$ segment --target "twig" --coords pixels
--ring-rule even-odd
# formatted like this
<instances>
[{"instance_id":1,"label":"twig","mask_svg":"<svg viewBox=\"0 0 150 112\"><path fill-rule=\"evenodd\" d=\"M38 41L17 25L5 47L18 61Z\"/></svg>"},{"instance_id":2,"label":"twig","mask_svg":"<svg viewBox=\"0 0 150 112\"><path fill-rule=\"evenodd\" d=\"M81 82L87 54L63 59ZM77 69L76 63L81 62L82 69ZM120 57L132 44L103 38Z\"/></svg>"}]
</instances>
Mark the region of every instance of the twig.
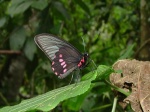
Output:
<instances>
[{"instance_id":1,"label":"twig","mask_svg":"<svg viewBox=\"0 0 150 112\"><path fill-rule=\"evenodd\" d=\"M21 51L8 50L0 50L0 54L21 54Z\"/></svg>"}]
</instances>

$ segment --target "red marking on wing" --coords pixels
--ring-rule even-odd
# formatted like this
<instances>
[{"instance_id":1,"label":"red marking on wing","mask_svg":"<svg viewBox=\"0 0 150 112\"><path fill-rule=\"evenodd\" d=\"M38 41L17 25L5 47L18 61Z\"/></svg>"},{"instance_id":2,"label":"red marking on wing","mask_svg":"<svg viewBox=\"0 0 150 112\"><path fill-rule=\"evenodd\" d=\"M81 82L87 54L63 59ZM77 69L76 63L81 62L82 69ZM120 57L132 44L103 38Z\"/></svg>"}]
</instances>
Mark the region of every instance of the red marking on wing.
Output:
<instances>
[{"instance_id":1,"label":"red marking on wing","mask_svg":"<svg viewBox=\"0 0 150 112\"><path fill-rule=\"evenodd\" d=\"M84 55L78 64L78 67L81 69L85 67L86 63L86 57Z\"/></svg>"},{"instance_id":2,"label":"red marking on wing","mask_svg":"<svg viewBox=\"0 0 150 112\"><path fill-rule=\"evenodd\" d=\"M81 60L78 64L78 68L79 67L82 65Z\"/></svg>"},{"instance_id":3,"label":"red marking on wing","mask_svg":"<svg viewBox=\"0 0 150 112\"><path fill-rule=\"evenodd\" d=\"M85 62L84 57L83 57L78 64L78 66L80 69Z\"/></svg>"}]
</instances>

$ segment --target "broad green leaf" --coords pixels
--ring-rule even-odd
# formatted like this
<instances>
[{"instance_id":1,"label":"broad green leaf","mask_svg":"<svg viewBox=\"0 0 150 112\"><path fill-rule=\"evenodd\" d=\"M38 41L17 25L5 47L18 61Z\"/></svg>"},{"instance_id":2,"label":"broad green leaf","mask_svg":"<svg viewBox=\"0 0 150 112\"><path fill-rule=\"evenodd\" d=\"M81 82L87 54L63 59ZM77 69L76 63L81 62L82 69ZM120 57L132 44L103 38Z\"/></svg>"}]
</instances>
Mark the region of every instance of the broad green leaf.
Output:
<instances>
[{"instance_id":1,"label":"broad green leaf","mask_svg":"<svg viewBox=\"0 0 150 112\"><path fill-rule=\"evenodd\" d=\"M131 44L133 45L129 45L125 51L124 50L124 54L118 59L125 59L131 57L133 54L133 49L135 45L136 44Z\"/></svg>"},{"instance_id":2,"label":"broad green leaf","mask_svg":"<svg viewBox=\"0 0 150 112\"><path fill-rule=\"evenodd\" d=\"M91 79L93 80L97 77L93 77L93 74L97 72L95 69L94 71L93 71L89 74L83 76L81 80L82 80L82 81ZM92 79L92 78L93 78L94 79Z\"/></svg>"},{"instance_id":3,"label":"broad green leaf","mask_svg":"<svg viewBox=\"0 0 150 112\"><path fill-rule=\"evenodd\" d=\"M114 70L110 67L103 65L99 65L101 66L98 66L97 72L98 76L97 74L97 79L104 79L108 77L113 71L114 73Z\"/></svg>"},{"instance_id":4,"label":"broad green leaf","mask_svg":"<svg viewBox=\"0 0 150 112\"><path fill-rule=\"evenodd\" d=\"M10 4L7 10L7 13L13 17L13 16L17 14L22 13L28 9L34 1L32 0L12 0L10 3Z\"/></svg>"},{"instance_id":5,"label":"broad green leaf","mask_svg":"<svg viewBox=\"0 0 150 112\"><path fill-rule=\"evenodd\" d=\"M48 1L46 0L37 0L39 1L34 1L31 6L34 8L41 10L42 10L47 7L48 3Z\"/></svg>"},{"instance_id":6,"label":"broad green leaf","mask_svg":"<svg viewBox=\"0 0 150 112\"><path fill-rule=\"evenodd\" d=\"M83 94L83 95L75 97L76 98L72 98L67 101L66 101L64 105L65 105L71 110L77 111L78 110L81 108L81 104L82 105L84 100L87 95L88 94ZM97 70L98 76L97 78L99 79L103 79L107 78L110 74L111 73L114 71L109 67L104 65L100 65ZM102 83L100 90L99 90L101 94L105 92L105 93L109 91L107 90L111 90L110 89L109 87L105 87L107 86L103 84L105 83ZM96 71L92 71L92 73L87 75L84 75L82 78L82 80L86 80L91 79L92 75L97 71L95 70ZM89 107L93 104L89 104L88 106L90 110L91 107ZM87 93L89 90L86 92Z\"/></svg>"},{"instance_id":7,"label":"broad green leaf","mask_svg":"<svg viewBox=\"0 0 150 112\"><path fill-rule=\"evenodd\" d=\"M26 32L24 28L22 27L20 27L15 30L13 32L10 36L9 42L10 44L10 48L13 50L20 50L22 48L26 38Z\"/></svg>"},{"instance_id":8,"label":"broad green leaf","mask_svg":"<svg viewBox=\"0 0 150 112\"><path fill-rule=\"evenodd\" d=\"M36 50L36 48L37 48L33 38L28 38L27 42L26 43L24 51L27 58L32 61L34 56L34 54Z\"/></svg>"},{"instance_id":9,"label":"broad green leaf","mask_svg":"<svg viewBox=\"0 0 150 112\"><path fill-rule=\"evenodd\" d=\"M57 106L60 102L66 99L77 96L78 95L80 95L84 93L90 88L91 82L91 81L95 79L97 74L92 72L88 73L90 74L86 74L92 76L89 80L78 82L80 83L73 84L63 87L56 89L46 93L30 99L22 101L20 104L13 106L8 106L1 109L0 108L0 112L22 112L26 111L35 110L48 111L52 109Z\"/></svg>"}]
</instances>

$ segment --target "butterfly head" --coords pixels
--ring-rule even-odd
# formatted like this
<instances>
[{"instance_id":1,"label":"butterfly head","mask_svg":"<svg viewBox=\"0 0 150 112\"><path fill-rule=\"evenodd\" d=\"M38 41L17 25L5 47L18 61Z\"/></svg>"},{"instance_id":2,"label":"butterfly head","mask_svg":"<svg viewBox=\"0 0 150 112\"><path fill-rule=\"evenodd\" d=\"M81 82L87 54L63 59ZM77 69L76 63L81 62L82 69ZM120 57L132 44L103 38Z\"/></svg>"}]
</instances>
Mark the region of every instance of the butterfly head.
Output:
<instances>
[{"instance_id":1,"label":"butterfly head","mask_svg":"<svg viewBox=\"0 0 150 112\"><path fill-rule=\"evenodd\" d=\"M89 54L88 53L84 53L83 55L85 59L86 57L86 60L89 56Z\"/></svg>"}]
</instances>

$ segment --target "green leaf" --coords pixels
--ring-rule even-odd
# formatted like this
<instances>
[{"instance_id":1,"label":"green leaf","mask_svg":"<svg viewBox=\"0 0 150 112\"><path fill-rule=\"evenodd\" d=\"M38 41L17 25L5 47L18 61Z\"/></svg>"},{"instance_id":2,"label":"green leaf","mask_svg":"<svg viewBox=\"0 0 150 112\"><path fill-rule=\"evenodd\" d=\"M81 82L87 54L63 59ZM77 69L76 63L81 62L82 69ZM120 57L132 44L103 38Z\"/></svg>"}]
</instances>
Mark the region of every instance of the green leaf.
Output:
<instances>
[{"instance_id":1,"label":"green leaf","mask_svg":"<svg viewBox=\"0 0 150 112\"><path fill-rule=\"evenodd\" d=\"M64 18L69 19L70 19L70 16L67 11L63 4L61 2L55 1L56 2L51 2L53 3L53 7L59 12L61 13L59 14L62 14Z\"/></svg>"},{"instance_id":2,"label":"green leaf","mask_svg":"<svg viewBox=\"0 0 150 112\"><path fill-rule=\"evenodd\" d=\"M114 73L114 71L111 67L103 65L100 65L99 67L98 65L97 74L98 72L97 79L101 79L99 80L107 78L113 71Z\"/></svg>"},{"instance_id":3,"label":"green leaf","mask_svg":"<svg viewBox=\"0 0 150 112\"><path fill-rule=\"evenodd\" d=\"M91 110L95 104L96 102L94 96L94 94L93 93L89 93L87 97L86 95L86 99L84 99L84 103L82 104L82 108L83 112L91 112Z\"/></svg>"},{"instance_id":4,"label":"green leaf","mask_svg":"<svg viewBox=\"0 0 150 112\"><path fill-rule=\"evenodd\" d=\"M35 110L48 111L52 109L57 106L60 102L66 99L77 96L78 95L80 95L86 92L90 88L91 82L91 81L95 79L97 74L92 72L88 73L90 74L85 74L88 75L92 76L91 78L85 81L82 81L78 83L69 85L64 87L59 88L46 93L30 99L22 101L20 104L13 106L8 106L1 109L0 108L0 112L22 112L26 111Z\"/></svg>"},{"instance_id":5,"label":"green leaf","mask_svg":"<svg viewBox=\"0 0 150 112\"><path fill-rule=\"evenodd\" d=\"M83 102L84 101L87 94L84 94L80 95L76 97L71 98L69 99L63 103L63 106L67 106L69 110L78 111L80 109Z\"/></svg>"},{"instance_id":6,"label":"green leaf","mask_svg":"<svg viewBox=\"0 0 150 112\"><path fill-rule=\"evenodd\" d=\"M119 20L117 21L121 20L124 14L127 14L127 10L126 9L119 6L117 6L113 8L113 14L112 14L116 20Z\"/></svg>"},{"instance_id":7,"label":"green leaf","mask_svg":"<svg viewBox=\"0 0 150 112\"><path fill-rule=\"evenodd\" d=\"M89 8L82 0L73 0L87 13L87 14L91 15Z\"/></svg>"},{"instance_id":8,"label":"green leaf","mask_svg":"<svg viewBox=\"0 0 150 112\"><path fill-rule=\"evenodd\" d=\"M127 46L127 48L124 52L123 55L118 59L120 60L121 59L125 59L131 57L133 54L133 49L135 45L136 44L132 44L132 45Z\"/></svg>"},{"instance_id":9,"label":"green leaf","mask_svg":"<svg viewBox=\"0 0 150 112\"><path fill-rule=\"evenodd\" d=\"M0 17L0 28L4 26L7 21L6 17L2 17L1 19Z\"/></svg>"},{"instance_id":10,"label":"green leaf","mask_svg":"<svg viewBox=\"0 0 150 112\"><path fill-rule=\"evenodd\" d=\"M48 3L48 1L46 0L37 0L39 1L34 1L31 6L34 8L41 10L42 10L47 7Z\"/></svg>"},{"instance_id":11,"label":"green leaf","mask_svg":"<svg viewBox=\"0 0 150 112\"><path fill-rule=\"evenodd\" d=\"M13 17L13 16L17 14L22 13L28 9L34 1L32 0L12 0L9 5L8 10L7 8L7 13Z\"/></svg>"},{"instance_id":12,"label":"green leaf","mask_svg":"<svg viewBox=\"0 0 150 112\"><path fill-rule=\"evenodd\" d=\"M20 27L15 30L13 32L10 36L9 42L10 44L10 48L13 50L19 50L23 47L26 37L26 32L24 28L22 27Z\"/></svg>"},{"instance_id":13,"label":"green leaf","mask_svg":"<svg viewBox=\"0 0 150 112\"><path fill-rule=\"evenodd\" d=\"M27 58L32 61L34 56L35 50L36 52L36 48L37 48L33 38L28 38L27 43L26 43L24 51Z\"/></svg>"}]
</instances>

